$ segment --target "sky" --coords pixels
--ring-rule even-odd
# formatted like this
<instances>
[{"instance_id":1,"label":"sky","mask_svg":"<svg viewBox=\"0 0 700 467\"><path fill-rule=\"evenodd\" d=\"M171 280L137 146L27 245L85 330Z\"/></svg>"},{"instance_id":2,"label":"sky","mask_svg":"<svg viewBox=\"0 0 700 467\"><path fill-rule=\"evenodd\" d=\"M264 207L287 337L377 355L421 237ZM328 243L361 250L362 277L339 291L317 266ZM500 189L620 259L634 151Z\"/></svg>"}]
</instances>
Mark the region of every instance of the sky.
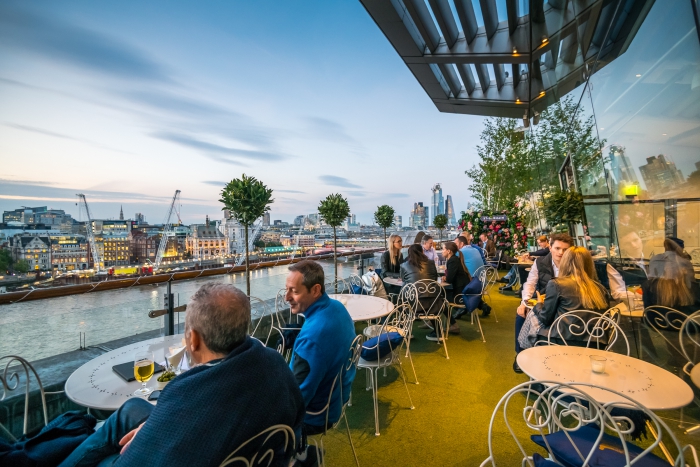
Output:
<instances>
[{"instance_id":1,"label":"sky","mask_svg":"<svg viewBox=\"0 0 700 467\"><path fill-rule=\"evenodd\" d=\"M184 223L203 222L204 217L221 218L220 192L225 183L244 174L257 177L274 190L270 217L291 222L296 215L314 213L320 200L333 192L345 195L360 222L369 224L378 204L392 205L406 224L414 201L430 205L431 187L438 181L454 201L458 217L469 201L467 169L477 162L476 147L483 124L483 117L439 113L358 0L252 1L213 0L208 2L160 1L4 1L0 2L0 210L46 205L78 216L75 193L86 193L93 218L117 218L122 205L126 219L141 211L151 223L162 223L175 190L182 190L180 212Z\"/></svg>"}]
</instances>

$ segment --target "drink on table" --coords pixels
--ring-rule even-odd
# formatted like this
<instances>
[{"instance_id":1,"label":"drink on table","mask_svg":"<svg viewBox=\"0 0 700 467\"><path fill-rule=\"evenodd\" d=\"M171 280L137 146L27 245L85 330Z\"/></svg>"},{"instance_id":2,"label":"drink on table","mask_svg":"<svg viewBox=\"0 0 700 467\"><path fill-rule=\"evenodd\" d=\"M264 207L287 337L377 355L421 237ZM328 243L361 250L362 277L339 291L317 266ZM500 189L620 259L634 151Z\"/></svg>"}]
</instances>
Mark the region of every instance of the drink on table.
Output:
<instances>
[{"instance_id":1,"label":"drink on table","mask_svg":"<svg viewBox=\"0 0 700 467\"><path fill-rule=\"evenodd\" d=\"M134 373L136 380L142 383L142 387L135 391L133 395L141 396L145 396L151 393L152 389L146 387L147 383L152 377L154 373L155 367L153 355L151 352L142 352L136 354L134 360Z\"/></svg>"}]
</instances>

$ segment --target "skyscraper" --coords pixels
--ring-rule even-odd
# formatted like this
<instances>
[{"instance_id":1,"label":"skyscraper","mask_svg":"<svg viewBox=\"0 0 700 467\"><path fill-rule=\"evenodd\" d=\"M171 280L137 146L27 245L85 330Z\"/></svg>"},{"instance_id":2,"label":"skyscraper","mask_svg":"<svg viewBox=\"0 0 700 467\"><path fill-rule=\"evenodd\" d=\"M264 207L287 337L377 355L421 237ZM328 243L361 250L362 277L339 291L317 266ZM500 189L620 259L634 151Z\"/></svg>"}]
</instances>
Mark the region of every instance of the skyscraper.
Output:
<instances>
[{"instance_id":1,"label":"skyscraper","mask_svg":"<svg viewBox=\"0 0 700 467\"><path fill-rule=\"evenodd\" d=\"M267 212L263 214L263 216L262 225L267 227L270 226L270 214L271 213Z\"/></svg>"},{"instance_id":2,"label":"skyscraper","mask_svg":"<svg viewBox=\"0 0 700 467\"><path fill-rule=\"evenodd\" d=\"M445 210L444 212L448 219L448 225L451 226L457 225L454 207L451 195L447 195L445 202Z\"/></svg>"},{"instance_id":3,"label":"skyscraper","mask_svg":"<svg viewBox=\"0 0 700 467\"><path fill-rule=\"evenodd\" d=\"M425 228L429 223L429 207L424 206L422 201L415 203L409 219L409 226L412 228Z\"/></svg>"},{"instance_id":4,"label":"skyscraper","mask_svg":"<svg viewBox=\"0 0 700 467\"><path fill-rule=\"evenodd\" d=\"M685 179L681 171L677 169L675 163L668 159L666 155L662 154L646 158L648 164L638 167L641 173L648 191L652 193L663 193L685 182Z\"/></svg>"},{"instance_id":5,"label":"skyscraper","mask_svg":"<svg viewBox=\"0 0 700 467\"><path fill-rule=\"evenodd\" d=\"M444 214L444 201L442 193L442 189L439 183L437 183L431 188L432 194L431 200L432 212L432 217L428 216L428 223L425 225L432 225L434 217L439 214Z\"/></svg>"},{"instance_id":6,"label":"skyscraper","mask_svg":"<svg viewBox=\"0 0 700 467\"><path fill-rule=\"evenodd\" d=\"M609 149L609 157L611 166L611 170L615 180L618 185L638 185L639 183L637 176L631 164L630 160L626 155L625 147L613 144Z\"/></svg>"},{"instance_id":7,"label":"skyscraper","mask_svg":"<svg viewBox=\"0 0 700 467\"><path fill-rule=\"evenodd\" d=\"M398 215L395 215L394 218L394 226L399 229L403 228L402 227L402 216Z\"/></svg>"}]
</instances>

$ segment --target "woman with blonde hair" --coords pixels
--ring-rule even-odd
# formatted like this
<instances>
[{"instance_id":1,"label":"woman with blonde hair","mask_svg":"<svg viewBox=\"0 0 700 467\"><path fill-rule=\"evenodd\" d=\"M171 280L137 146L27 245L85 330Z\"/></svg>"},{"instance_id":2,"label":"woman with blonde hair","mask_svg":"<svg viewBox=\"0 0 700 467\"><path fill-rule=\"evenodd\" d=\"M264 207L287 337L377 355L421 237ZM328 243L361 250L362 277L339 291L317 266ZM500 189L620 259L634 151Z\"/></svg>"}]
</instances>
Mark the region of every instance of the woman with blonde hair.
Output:
<instances>
[{"instance_id":1,"label":"woman with blonde hair","mask_svg":"<svg viewBox=\"0 0 700 467\"><path fill-rule=\"evenodd\" d=\"M517 338L521 346L527 341L526 336L530 336L529 343L534 346L533 328L541 327L540 332L550 327L557 317L570 311L579 310L588 310L603 313L612 306L612 298L606 289L596 280L597 276L592 258L589 251L584 247L571 247L564 254L559 265L559 276L549 281L546 287L544 297L538 293L538 302L530 312L534 316L526 316L528 320L538 319L530 322L533 326L524 326ZM576 341L577 337L571 333L568 324L564 324L557 329L552 329L551 333L552 341L559 344L562 339L572 346L572 341ZM587 316L580 316L586 321Z\"/></svg>"},{"instance_id":2,"label":"woman with blonde hair","mask_svg":"<svg viewBox=\"0 0 700 467\"><path fill-rule=\"evenodd\" d=\"M391 234L388 240L388 250L383 253L380 261L381 269L381 277L399 277L401 263L405 262L401 251L402 247L402 240L400 236L395 234Z\"/></svg>"}]
</instances>

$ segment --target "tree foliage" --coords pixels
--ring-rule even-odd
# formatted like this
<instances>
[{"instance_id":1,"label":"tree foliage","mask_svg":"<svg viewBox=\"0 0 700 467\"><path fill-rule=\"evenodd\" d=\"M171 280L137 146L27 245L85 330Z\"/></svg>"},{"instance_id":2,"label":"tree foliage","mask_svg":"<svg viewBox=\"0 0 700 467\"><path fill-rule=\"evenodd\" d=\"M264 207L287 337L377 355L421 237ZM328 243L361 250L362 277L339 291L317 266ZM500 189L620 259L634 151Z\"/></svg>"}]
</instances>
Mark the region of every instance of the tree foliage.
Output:
<instances>
[{"instance_id":1,"label":"tree foliage","mask_svg":"<svg viewBox=\"0 0 700 467\"><path fill-rule=\"evenodd\" d=\"M442 239L442 230L446 227L448 223L448 219L446 215L444 214L439 214L434 217L433 223L434 227L438 229L440 234L439 240L441 243Z\"/></svg>"},{"instance_id":2,"label":"tree foliage","mask_svg":"<svg viewBox=\"0 0 700 467\"><path fill-rule=\"evenodd\" d=\"M18 273L26 273L28 272L30 268L29 263L25 260L22 259L15 262L13 266L13 270Z\"/></svg>"},{"instance_id":3,"label":"tree foliage","mask_svg":"<svg viewBox=\"0 0 700 467\"><path fill-rule=\"evenodd\" d=\"M8 270L9 270L13 263L13 260L9 250L5 249L0 249L0 274L4 274Z\"/></svg>"},{"instance_id":4,"label":"tree foliage","mask_svg":"<svg viewBox=\"0 0 700 467\"><path fill-rule=\"evenodd\" d=\"M340 194L330 194L319 203L318 211L324 221L333 228L334 244L333 255L334 253L334 264L335 280L336 282L338 277L337 270L337 237L336 228L341 225L350 214L350 208L347 199Z\"/></svg>"},{"instance_id":5,"label":"tree foliage","mask_svg":"<svg viewBox=\"0 0 700 467\"><path fill-rule=\"evenodd\" d=\"M560 225L568 225L572 223L580 223L583 219L583 211L584 207L583 198L581 194L575 191L557 191L550 195L545 201L545 205L544 210L547 221L551 227L555 228Z\"/></svg>"},{"instance_id":6,"label":"tree foliage","mask_svg":"<svg viewBox=\"0 0 700 467\"><path fill-rule=\"evenodd\" d=\"M395 212L394 208L388 205L381 205L383 206L378 206L377 210L374 214L374 219L377 224L382 228L384 232L385 248L388 248L386 241L386 229L394 225L394 220Z\"/></svg>"},{"instance_id":7,"label":"tree foliage","mask_svg":"<svg viewBox=\"0 0 700 467\"><path fill-rule=\"evenodd\" d=\"M223 210L229 210L232 217L245 227L245 256L247 293L250 297L249 251L249 227L258 219L270 210L270 206L274 201L272 198L272 190L254 177L248 177L244 173L240 179L233 179L222 189L220 202L224 204Z\"/></svg>"}]
</instances>

